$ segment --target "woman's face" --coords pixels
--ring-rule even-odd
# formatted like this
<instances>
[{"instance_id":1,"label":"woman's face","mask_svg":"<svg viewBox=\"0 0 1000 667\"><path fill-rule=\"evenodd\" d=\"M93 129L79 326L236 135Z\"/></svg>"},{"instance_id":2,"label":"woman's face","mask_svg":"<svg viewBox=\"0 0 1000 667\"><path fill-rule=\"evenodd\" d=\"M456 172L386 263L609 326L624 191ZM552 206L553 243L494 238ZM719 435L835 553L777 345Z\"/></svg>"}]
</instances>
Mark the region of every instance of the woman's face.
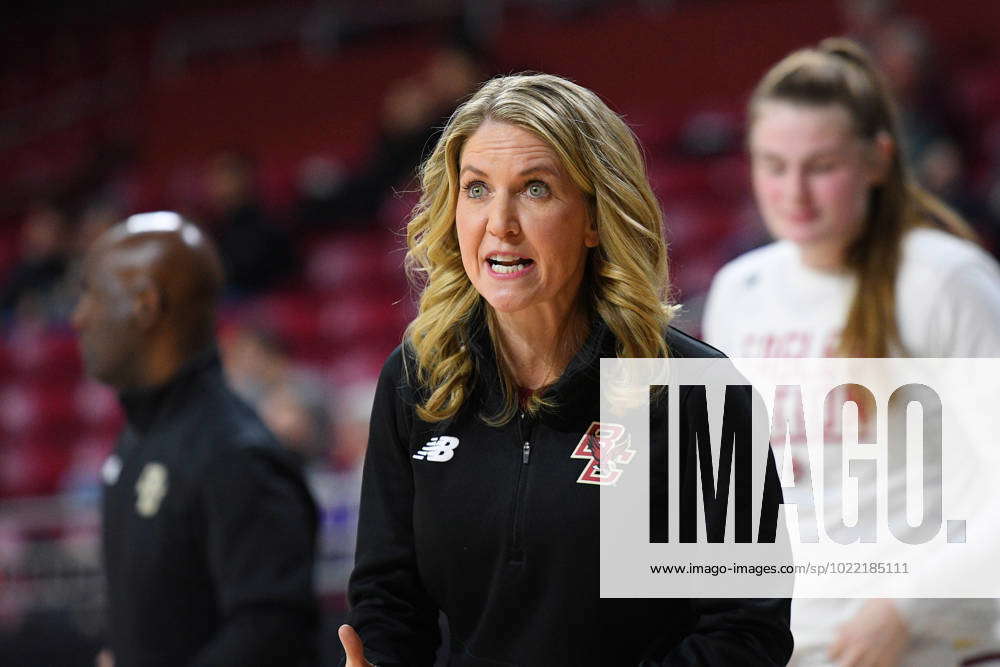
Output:
<instances>
[{"instance_id":1,"label":"woman's face","mask_svg":"<svg viewBox=\"0 0 1000 667\"><path fill-rule=\"evenodd\" d=\"M590 221L585 196L568 175L554 151L536 135L508 123L485 121L465 143L460 158L459 189L456 210L456 226L464 268L475 288L499 314L526 313L543 308L558 316L565 316L573 306L584 275L588 248L598 245L598 234Z\"/></svg>"},{"instance_id":2,"label":"woman's face","mask_svg":"<svg viewBox=\"0 0 1000 667\"><path fill-rule=\"evenodd\" d=\"M774 237L791 241L800 246L805 260L815 265L830 266L842 262L844 250L861 232L867 213L870 188L881 179L872 144L859 138L854 131L847 110L837 105L818 107L806 106L780 101L764 101L759 107L749 136L754 193L766 225Z\"/></svg>"}]
</instances>

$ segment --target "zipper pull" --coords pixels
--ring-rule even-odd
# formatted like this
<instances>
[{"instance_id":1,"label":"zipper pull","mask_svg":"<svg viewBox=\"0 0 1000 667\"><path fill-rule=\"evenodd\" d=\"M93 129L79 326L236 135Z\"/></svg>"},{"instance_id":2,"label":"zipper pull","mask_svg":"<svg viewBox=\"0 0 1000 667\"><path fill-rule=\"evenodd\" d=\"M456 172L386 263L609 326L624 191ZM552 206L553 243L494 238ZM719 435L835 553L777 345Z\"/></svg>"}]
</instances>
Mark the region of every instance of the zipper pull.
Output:
<instances>
[{"instance_id":1,"label":"zipper pull","mask_svg":"<svg viewBox=\"0 0 1000 667\"><path fill-rule=\"evenodd\" d=\"M530 455L530 442L525 441L522 448L522 458L523 464L528 464Z\"/></svg>"}]
</instances>

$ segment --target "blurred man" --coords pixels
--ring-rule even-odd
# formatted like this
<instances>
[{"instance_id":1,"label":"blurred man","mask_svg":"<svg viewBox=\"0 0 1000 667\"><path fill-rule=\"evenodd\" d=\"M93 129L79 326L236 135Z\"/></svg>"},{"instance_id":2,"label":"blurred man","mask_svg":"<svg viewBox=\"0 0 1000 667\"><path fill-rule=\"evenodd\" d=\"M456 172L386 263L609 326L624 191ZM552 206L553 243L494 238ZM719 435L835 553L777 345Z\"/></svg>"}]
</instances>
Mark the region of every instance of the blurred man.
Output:
<instances>
[{"instance_id":1,"label":"blurred man","mask_svg":"<svg viewBox=\"0 0 1000 667\"><path fill-rule=\"evenodd\" d=\"M20 236L20 254L17 263L6 277L0 276L0 315L13 316L15 320L36 320L44 323L65 321L69 306L65 286L65 278L69 257L69 224L65 213L52 202L44 201L32 206L22 222Z\"/></svg>"},{"instance_id":2,"label":"blurred man","mask_svg":"<svg viewBox=\"0 0 1000 667\"><path fill-rule=\"evenodd\" d=\"M255 162L248 156L234 151L223 151L212 158L208 165L205 181L208 198L203 227L215 240L226 273L227 293L236 296L248 296L260 293L274 287L295 270L296 263L293 247L286 230L269 218L259 197Z\"/></svg>"},{"instance_id":3,"label":"blurred man","mask_svg":"<svg viewBox=\"0 0 1000 667\"><path fill-rule=\"evenodd\" d=\"M215 344L214 303L223 283L218 255L199 229L173 213L161 212L134 216L102 234L84 261L82 295L73 316L87 373L117 390L128 421L114 454L104 464L103 547L108 588L110 656L105 651L98 663L121 667L299 665L312 663L317 622L312 583L316 524L315 507L291 454L281 448L252 410L232 393L225 383Z\"/></svg>"}]
</instances>

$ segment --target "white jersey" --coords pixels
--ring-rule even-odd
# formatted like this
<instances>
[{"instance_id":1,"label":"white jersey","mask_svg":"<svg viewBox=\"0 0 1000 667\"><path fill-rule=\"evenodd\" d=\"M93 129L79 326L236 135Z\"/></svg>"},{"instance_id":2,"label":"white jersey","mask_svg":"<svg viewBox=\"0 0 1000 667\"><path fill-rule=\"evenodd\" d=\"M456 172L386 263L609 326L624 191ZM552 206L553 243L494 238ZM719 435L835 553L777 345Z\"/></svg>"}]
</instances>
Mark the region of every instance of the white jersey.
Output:
<instances>
[{"instance_id":1,"label":"white jersey","mask_svg":"<svg viewBox=\"0 0 1000 667\"><path fill-rule=\"evenodd\" d=\"M826 357L835 351L855 289L856 279L847 272L823 272L804 266L799 259L798 250L791 242L779 241L751 251L726 265L715 277L706 302L703 330L706 341L733 357ZM935 229L916 229L904 238L902 260L896 283L896 319L905 355L921 357L1000 357L1000 270L994 260L977 246Z\"/></svg>"},{"instance_id":2,"label":"white jersey","mask_svg":"<svg viewBox=\"0 0 1000 667\"><path fill-rule=\"evenodd\" d=\"M826 272L809 268L801 263L797 246L781 240L752 251L727 264L715 277L706 302L703 330L705 340L732 357L828 357L836 350L856 287L856 278L848 272ZM934 357L1000 357L1000 266L979 247L937 229L916 229L904 237L902 259L896 282L896 319L902 347L897 356ZM896 600L913 637L902 664L912 667L955 665L965 653L990 641L997 614L993 600ZM839 626L851 618L866 600L848 599L793 599L792 624L796 651L790 664L803 667L832 665L825 653Z\"/></svg>"}]
</instances>

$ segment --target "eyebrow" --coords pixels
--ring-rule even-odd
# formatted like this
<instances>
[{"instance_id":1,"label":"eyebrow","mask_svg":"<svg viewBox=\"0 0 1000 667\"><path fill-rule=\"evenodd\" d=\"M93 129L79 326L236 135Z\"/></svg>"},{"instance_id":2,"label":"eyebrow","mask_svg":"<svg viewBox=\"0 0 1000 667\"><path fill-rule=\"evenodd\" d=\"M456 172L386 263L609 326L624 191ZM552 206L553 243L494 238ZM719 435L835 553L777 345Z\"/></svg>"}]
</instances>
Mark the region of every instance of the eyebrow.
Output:
<instances>
[{"instance_id":1,"label":"eyebrow","mask_svg":"<svg viewBox=\"0 0 1000 667\"><path fill-rule=\"evenodd\" d=\"M560 175L557 170L547 165L538 165L524 169L517 175L522 177L538 173L548 174L556 178ZM486 172L471 165L467 165L460 170L460 175L466 172L471 172L477 175L484 176L489 176Z\"/></svg>"},{"instance_id":2,"label":"eyebrow","mask_svg":"<svg viewBox=\"0 0 1000 667\"><path fill-rule=\"evenodd\" d=\"M840 148L832 148L828 149L822 149L804 156L806 160L821 159L840 156L841 152ZM786 160L783 156L776 152L769 151L764 149L757 149L750 152L764 159L777 160Z\"/></svg>"}]
</instances>

